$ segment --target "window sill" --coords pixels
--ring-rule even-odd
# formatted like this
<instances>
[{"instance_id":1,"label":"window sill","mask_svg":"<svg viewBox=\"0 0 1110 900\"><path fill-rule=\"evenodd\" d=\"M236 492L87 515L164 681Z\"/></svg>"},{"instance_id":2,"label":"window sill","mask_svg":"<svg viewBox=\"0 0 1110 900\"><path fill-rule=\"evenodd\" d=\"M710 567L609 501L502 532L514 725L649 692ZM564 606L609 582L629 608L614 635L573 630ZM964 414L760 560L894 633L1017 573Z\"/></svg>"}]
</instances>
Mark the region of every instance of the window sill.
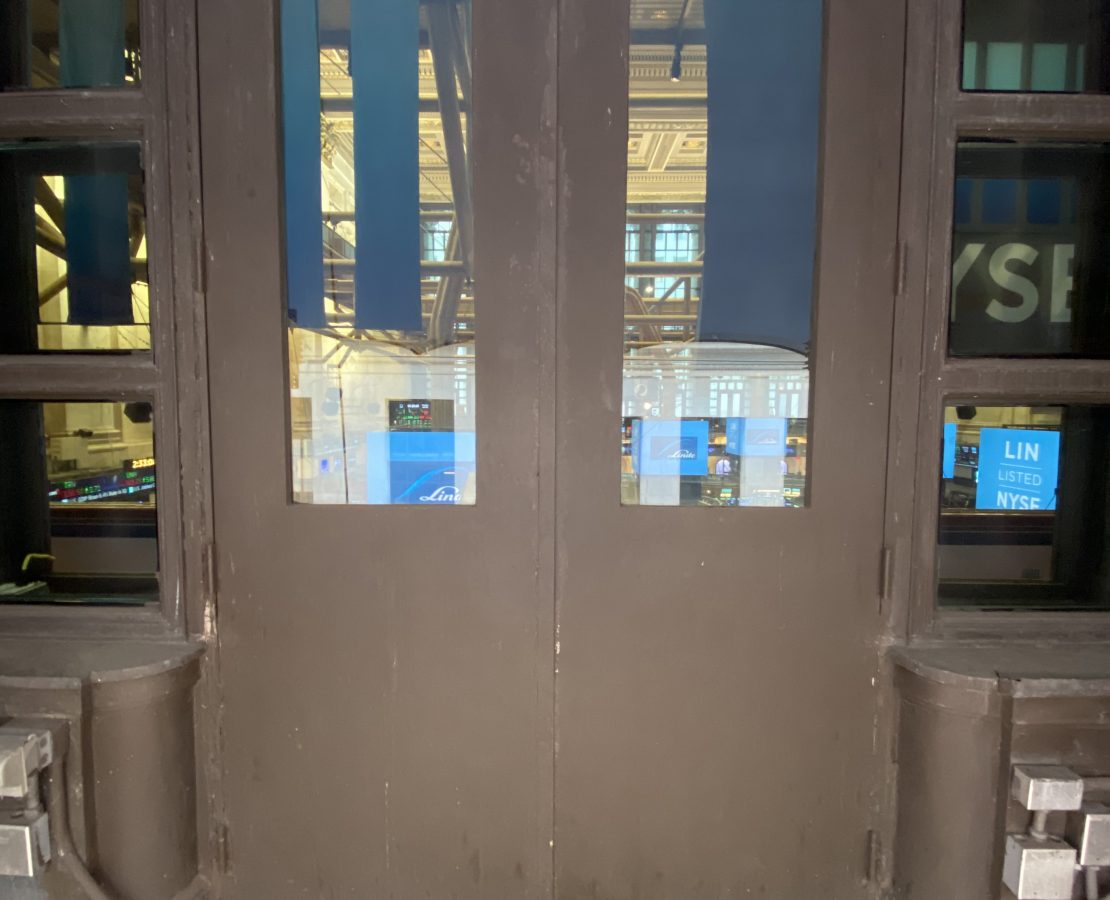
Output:
<instances>
[{"instance_id":1,"label":"window sill","mask_svg":"<svg viewBox=\"0 0 1110 900\"><path fill-rule=\"evenodd\" d=\"M891 648L890 656L895 665L918 677L942 686L982 692L997 692L1017 698L1034 698L1110 696L1110 643L1043 642L1035 644L1015 643L978 644L949 642L921 644Z\"/></svg>"},{"instance_id":2,"label":"window sill","mask_svg":"<svg viewBox=\"0 0 1110 900\"><path fill-rule=\"evenodd\" d=\"M7 638L73 638L95 640L136 640L181 641L183 634L167 621L162 610L156 604L141 608L56 605L14 605L0 605L0 634Z\"/></svg>"}]
</instances>

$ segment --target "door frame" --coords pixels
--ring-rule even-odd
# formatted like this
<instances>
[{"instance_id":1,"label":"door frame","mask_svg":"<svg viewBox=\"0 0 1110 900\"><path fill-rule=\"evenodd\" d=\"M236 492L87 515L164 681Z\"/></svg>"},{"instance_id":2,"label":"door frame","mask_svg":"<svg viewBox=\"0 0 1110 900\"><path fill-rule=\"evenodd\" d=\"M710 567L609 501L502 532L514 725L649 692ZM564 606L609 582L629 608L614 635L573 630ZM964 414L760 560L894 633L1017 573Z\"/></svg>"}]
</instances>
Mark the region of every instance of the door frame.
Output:
<instances>
[{"instance_id":1,"label":"door frame","mask_svg":"<svg viewBox=\"0 0 1110 900\"><path fill-rule=\"evenodd\" d=\"M325 876L292 853L305 850L288 829L259 838L293 804L299 832L338 815L327 791L297 789L278 806L260 795L301 757L278 745L299 722L325 733L339 721L349 737L368 742L362 765L415 781L424 762L402 759L374 733L383 721L416 740L397 698L389 661L413 651L444 653L412 696L428 697L460 678L457 664L489 639L455 609L440 609L452 639L426 640L431 621L397 601L392 585L354 563L355 596L334 595L328 616L307 617L299 600L328 593L305 577L245 576L282 561L249 548L249 541L297 534L315 554L355 533L382 540L377 559L416 560L407 549L433 525L468 552L487 546L469 534L476 526L513 540L503 521L527 521L527 557L471 599L506 636L525 641L533 662L514 709L531 697L534 747L517 761L530 792L527 832L504 844L519 852L525 877L519 896L548 898L559 890L556 860L557 718L566 695L557 684L563 623L571 607L560 598L570 573L565 553L591 504L568 504L567 483L602 485L595 497L638 531L672 520L694 532L732 530L741 537L811 528L819 515L847 499L835 470L851 461L843 446L831 452L835 405L846 402L869 432L887 428L900 140L904 3L827 1L823 166L851 177L823 180L818 302L814 390L816 421L810 509L759 511L764 518L729 518L733 511L619 509L615 398L620 396L620 308L589 302L624 256L606 249L606 229L624 222L623 186L598 184L587 169L598 159L624 162L622 95L626 100L628 5L570 0L483 0L475 5L475 189L480 345L478 361L479 505L471 509L292 507L288 494L288 392L280 246L277 0L197 0L216 549L212 566L220 587L214 634L221 695L210 711L220 735L218 861L217 888L233 898L268 886L263 868L281 849L296 882L319 890ZM322 849L331 886L356 884L371 858L391 861L380 888L454 890L469 898L506 882L454 852L440 859L430 844L424 872L418 874L413 846L397 847L396 834L416 827L419 818L394 809L392 820L360 821L369 851L348 844ZM866 517L875 552L853 558L846 596L852 619L844 633L866 660L862 667L880 674L884 624L878 598L883 491ZM877 770L865 780L869 830L848 840L860 863L828 868L862 891L875 829L881 829L889 774L881 749L884 720L880 689L873 699ZM362 707L334 691L334 668L288 681L282 668L308 665L314 645L370 659L353 688L386 694ZM412 795L438 810L442 784L414 785ZM582 459L592 447L593 458L613 460L611 472L588 473ZM460 734L456 755L483 745L480 733ZM844 347L862 349L867 362L846 370ZM617 202L602 217L590 217L589 207L603 196ZM447 583L423 572L422 597ZM336 631L334 623L368 636L364 645ZM600 408L582 412L578 399L601 396ZM481 682L493 686L504 673L487 666ZM518 427L516 435L497 425L493 411ZM289 690L281 709L274 706L275 685ZM885 466L885 446L865 457ZM580 351L570 350L570 335L586 336ZM489 808L480 820L503 828ZM512 41L480 39L509 32ZM371 788L355 777L354 792Z\"/></svg>"}]
</instances>

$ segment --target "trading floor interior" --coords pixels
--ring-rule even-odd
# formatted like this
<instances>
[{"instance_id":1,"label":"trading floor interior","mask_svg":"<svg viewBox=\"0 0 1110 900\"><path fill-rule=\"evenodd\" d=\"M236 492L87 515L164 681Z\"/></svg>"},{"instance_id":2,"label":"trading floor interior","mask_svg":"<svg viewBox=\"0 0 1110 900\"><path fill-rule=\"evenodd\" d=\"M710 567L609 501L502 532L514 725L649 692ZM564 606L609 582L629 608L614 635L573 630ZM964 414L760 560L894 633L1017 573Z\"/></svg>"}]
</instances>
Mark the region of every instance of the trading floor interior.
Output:
<instances>
[{"instance_id":1,"label":"trading floor interior","mask_svg":"<svg viewBox=\"0 0 1110 900\"><path fill-rule=\"evenodd\" d=\"M1110 887L1110 0L118 0L4 0L0 27L0 900L740 900L1100 900Z\"/></svg>"}]
</instances>

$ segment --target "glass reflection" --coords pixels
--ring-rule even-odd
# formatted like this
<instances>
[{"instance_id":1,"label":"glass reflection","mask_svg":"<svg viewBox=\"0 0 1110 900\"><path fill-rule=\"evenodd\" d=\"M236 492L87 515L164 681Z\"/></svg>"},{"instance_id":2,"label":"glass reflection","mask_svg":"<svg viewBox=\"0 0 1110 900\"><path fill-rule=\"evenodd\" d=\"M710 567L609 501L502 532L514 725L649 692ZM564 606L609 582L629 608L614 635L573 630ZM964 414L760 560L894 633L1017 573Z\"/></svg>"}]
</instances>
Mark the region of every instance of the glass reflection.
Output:
<instances>
[{"instance_id":1,"label":"glass reflection","mask_svg":"<svg viewBox=\"0 0 1110 900\"><path fill-rule=\"evenodd\" d=\"M1110 144L966 140L957 145L954 209L952 302L949 332L950 354L957 356L1063 356L1104 358L1110 355L1110 215Z\"/></svg>"},{"instance_id":2,"label":"glass reflection","mask_svg":"<svg viewBox=\"0 0 1110 900\"><path fill-rule=\"evenodd\" d=\"M65 140L0 142L0 258L6 278L0 292L0 353L71 352L133 352L150 350L150 314L144 184L138 143L85 143Z\"/></svg>"},{"instance_id":3,"label":"glass reflection","mask_svg":"<svg viewBox=\"0 0 1110 900\"><path fill-rule=\"evenodd\" d=\"M806 413L809 407L808 367L805 358L788 351L750 345L688 343L645 348L626 359L622 433L622 502L629 505L762 506L805 506L807 443Z\"/></svg>"},{"instance_id":4,"label":"glass reflection","mask_svg":"<svg viewBox=\"0 0 1110 900\"><path fill-rule=\"evenodd\" d=\"M822 3L812 0L742 7L728 0L696 0L672 4L635 0L631 4L630 100L625 253L621 500L625 505L805 506L810 378L808 359L812 305L822 20Z\"/></svg>"},{"instance_id":5,"label":"glass reflection","mask_svg":"<svg viewBox=\"0 0 1110 900\"><path fill-rule=\"evenodd\" d=\"M1107 457L1110 452L1110 419L1104 406L983 407L967 404L946 407L942 439L941 512L938 539L939 602L952 606L1031 606L1047 608L1104 606L1110 603L1106 545Z\"/></svg>"},{"instance_id":6,"label":"glass reflection","mask_svg":"<svg viewBox=\"0 0 1110 900\"><path fill-rule=\"evenodd\" d=\"M1110 44L1110 4L1105 0L964 0L964 37L961 85L965 91L1081 93L1105 93L1110 87L1110 69L1106 49Z\"/></svg>"},{"instance_id":7,"label":"glass reflection","mask_svg":"<svg viewBox=\"0 0 1110 900\"><path fill-rule=\"evenodd\" d=\"M155 456L152 407L147 403L1 401L0 400L0 603L46 603L139 604L157 601L158 558Z\"/></svg>"},{"instance_id":8,"label":"glass reflection","mask_svg":"<svg viewBox=\"0 0 1110 900\"><path fill-rule=\"evenodd\" d=\"M302 503L455 505L475 503L473 225L469 152L471 127L469 1L422 4L374 0L319 4L312 0L283 0L281 5L285 142L285 212L294 500Z\"/></svg>"},{"instance_id":9,"label":"glass reflection","mask_svg":"<svg viewBox=\"0 0 1110 900\"><path fill-rule=\"evenodd\" d=\"M135 85L141 78L141 63L138 0L8 0L0 6L0 89L121 87Z\"/></svg>"}]
</instances>

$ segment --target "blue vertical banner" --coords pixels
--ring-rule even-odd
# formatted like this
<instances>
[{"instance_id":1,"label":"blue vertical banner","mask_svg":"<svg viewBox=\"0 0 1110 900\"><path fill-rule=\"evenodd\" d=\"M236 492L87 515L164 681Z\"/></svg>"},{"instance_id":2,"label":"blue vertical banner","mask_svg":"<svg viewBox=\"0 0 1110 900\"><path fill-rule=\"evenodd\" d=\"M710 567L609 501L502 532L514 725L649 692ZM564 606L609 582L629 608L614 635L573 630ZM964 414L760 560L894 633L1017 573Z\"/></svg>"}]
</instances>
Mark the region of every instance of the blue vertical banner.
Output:
<instances>
[{"instance_id":1,"label":"blue vertical banner","mask_svg":"<svg viewBox=\"0 0 1110 900\"><path fill-rule=\"evenodd\" d=\"M708 145L704 272L698 326L699 340L756 343L807 353L810 341L815 254L823 31L823 0L705 0L708 79Z\"/></svg>"},{"instance_id":2,"label":"blue vertical banner","mask_svg":"<svg viewBox=\"0 0 1110 900\"><path fill-rule=\"evenodd\" d=\"M284 215L287 310L290 322L306 328L320 328L325 326L320 121L321 109L320 86L320 55L317 0L281 0L281 55L284 170Z\"/></svg>"},{"instance_id":3,"label":"blue vertical banner","mask_svg":"<svg viewBox=\"0 0 1110 900\"><path fill-rule=\"evenodd\" d=\"M744 418L726 418L725 428L726 430L726 444L725 449L727 453L735 455L741 455L743 442L744 428Z\"/></svg>"},{"instance_id":4,"label":"blue vertical banner","mask_svg":"<svg viewBox=\"0 0 1110 900\"><path fill-rule=\"evenodd\" d=\"M982 510L1055 510L1059 469L1060 433L1056 431L1006 428L983 428L980 433L979 478L976 495L976 508Z\"/></svg>"},{"instance_id":5,"label":"blue vertical banner","mask_svg":"<svg viewBox=\"0 0 1110 900\"><path fill-rule=\"evenodd\" d=\"M67 177L65 181L66 246L68 322L81 325L114 325L134 323L131 289L132 280L130 250L128 176L122 173L98 172ZM125 38L123 0L69 0L58 5L61 84L66 87L123 86L125 79Z\"/></svg>"},{"instance_id":6,"label":"blue vertical banner","mask_svg":"<svg viewBox=\"0 0 1110 900\"><path fill-rule=\"evenodd\" d=\"M957 425L953 423L945 423L943 430L942 465L942 478L947 479L954 478L956 457Z\"/></svg>"},{"instance_id":7,"label":"blue vertical banner","mask_svg":"<svg viewBox=\"0 0 1110 900\"><path fill-rule=\"evenodd\" d=\"M419 207L419 92L418 88L419 4L416 0L352 0L350 65L353 84L356 227L355 326L362 329L422 331L420 270L421 246Z\"/></svg>"},{"instance_id":8,"label":"blue vertical banner","mask_svg":"<svg viewBox=\"0 0 1110 900\"><path fill-rule=\"evenodd\" d=\"M639 418L634 418L631 422L630 449L632 464L633 473L640 474L640 464L642 449L643 420Z\"/></svg>"}]
</instances>

